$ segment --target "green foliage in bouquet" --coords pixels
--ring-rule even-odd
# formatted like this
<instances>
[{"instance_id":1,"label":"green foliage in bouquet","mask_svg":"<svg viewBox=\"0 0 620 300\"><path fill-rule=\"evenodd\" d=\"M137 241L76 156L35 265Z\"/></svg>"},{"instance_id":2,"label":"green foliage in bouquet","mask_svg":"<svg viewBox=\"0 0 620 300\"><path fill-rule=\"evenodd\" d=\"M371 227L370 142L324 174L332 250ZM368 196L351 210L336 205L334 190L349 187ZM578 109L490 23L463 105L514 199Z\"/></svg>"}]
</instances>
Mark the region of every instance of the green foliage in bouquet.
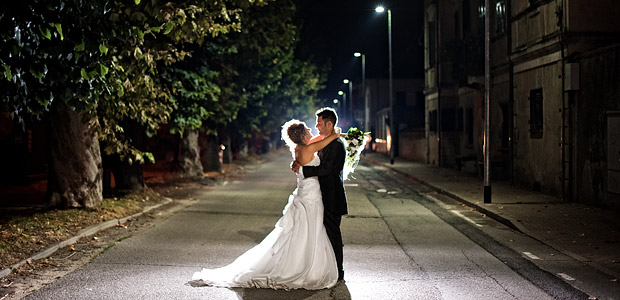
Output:
<instances>
[{"instance_id":1,"label":"green foliage in bouquet","mask_svg":"<svg viewBox=\"0 0 620 300\"><path fill-rule=\"evenodd\" d=\"M351 127L345 135L344 138L346 142L346 147L347 155L343 172L343 179L347 179L350 174L353 173L359 162L360 157L361 153L365 147L366 143L366 136L370 134L370 132L364 132L355 127Z\"/></svg>"}]
</instances>

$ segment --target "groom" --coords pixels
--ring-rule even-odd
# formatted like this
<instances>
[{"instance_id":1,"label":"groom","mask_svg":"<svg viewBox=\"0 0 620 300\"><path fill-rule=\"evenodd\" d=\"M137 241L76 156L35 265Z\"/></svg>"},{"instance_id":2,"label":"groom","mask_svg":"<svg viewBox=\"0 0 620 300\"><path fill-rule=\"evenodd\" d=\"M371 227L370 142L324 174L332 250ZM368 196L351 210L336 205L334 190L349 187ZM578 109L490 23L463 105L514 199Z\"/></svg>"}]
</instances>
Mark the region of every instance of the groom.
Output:
<instances>
[{"instance_id":1,"label":"groom","mask_svg":"<svg viewBox=\"0 0 620 300\"><path fill-rule=\"evenodd\" d=\"M342 280L344 276L343 263L343 245L340 227L342 215L348 214L346 197L343 182L342 173L345 160L345 147L340 139L336 139L317 153L321 161L319 166L308 166L302 167L294 161L292 165L292 170L306 177L318 176L324 207L324 225L334 251L337 263L338 273L338 280ZM316 113L316 127L322 137L328 136L333 132L337 122L337 116L336 111L328 107L319 109Z\"/></svg>"}]
</instances>

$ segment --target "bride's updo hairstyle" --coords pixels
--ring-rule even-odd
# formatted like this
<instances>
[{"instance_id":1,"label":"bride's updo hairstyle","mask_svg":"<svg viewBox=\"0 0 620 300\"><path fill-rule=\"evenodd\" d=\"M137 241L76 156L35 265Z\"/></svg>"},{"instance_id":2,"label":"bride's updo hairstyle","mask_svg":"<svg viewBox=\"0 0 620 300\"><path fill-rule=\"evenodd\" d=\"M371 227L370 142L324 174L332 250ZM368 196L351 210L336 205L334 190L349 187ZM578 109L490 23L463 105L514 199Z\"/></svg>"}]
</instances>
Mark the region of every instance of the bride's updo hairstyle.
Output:
<instances>
[{"instance_id":1,"label":"bride's updo hairstyle","mask_svg":"<svg viewBox=\"0 0 620 300\"><path fill-rule=\"evenodd\" d=\"M296 119L291 120L286 122L282 127L281 134L282 138L289 147L289 148L294 149L296 145L300 144L304 144L304 138L307 133L306 128L307 128L305 123Z\"/></svg>"}]
</instances>

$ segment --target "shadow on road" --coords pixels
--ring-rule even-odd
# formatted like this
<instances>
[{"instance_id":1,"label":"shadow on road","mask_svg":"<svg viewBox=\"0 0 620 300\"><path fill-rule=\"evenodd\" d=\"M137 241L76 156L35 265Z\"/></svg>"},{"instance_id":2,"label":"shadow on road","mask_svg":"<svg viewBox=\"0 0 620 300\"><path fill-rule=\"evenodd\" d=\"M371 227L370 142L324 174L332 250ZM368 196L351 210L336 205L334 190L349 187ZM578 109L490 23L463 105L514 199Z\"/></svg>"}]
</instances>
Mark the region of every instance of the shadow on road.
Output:
<instances>
[{"instance_id":1,"label":"shadow on road","mask_svg":"<svg viewBox=\"0 0 620 300\"><path fill-rule=\"evenodd\" d=\"M234 291L240 299L246 300L265 299L270 299L274 300L281 299L299 300L304 299L327 299L350 300L351 296L349 291L344 281L337 283L332 289L314 290L307 290L301 289L288 291L282 290L248 288L231 288L230 290Z\"/></svg>"},{"instance_id":2,"label":"shadow on road","mask_svg":"<svg viewBox=\"0 0 620 300\"><path fill-rule=\"evenodd\" d=\"M312 299L327 299L348 300L352 299L350 293L344 281L340 281L332 289L312 290L299 289L287 291L283 290L278 290L263 288L227 288L236 293L239 299L245 300L266 299L276 300L281 299L291 300ZM205 287L203 283L199 281L189 281L186 285L197 287Z\"/></svg>"}]
</instances>

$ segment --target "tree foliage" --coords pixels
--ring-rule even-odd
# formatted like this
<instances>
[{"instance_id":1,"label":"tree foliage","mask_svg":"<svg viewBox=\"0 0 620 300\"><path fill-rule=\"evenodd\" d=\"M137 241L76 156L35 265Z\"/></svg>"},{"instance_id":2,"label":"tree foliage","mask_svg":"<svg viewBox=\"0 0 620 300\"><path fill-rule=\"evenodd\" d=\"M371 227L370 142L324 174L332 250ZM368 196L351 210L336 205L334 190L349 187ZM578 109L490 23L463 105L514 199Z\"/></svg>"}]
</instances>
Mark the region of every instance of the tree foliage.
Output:
<instances>
[{"instance_id":1,"label":"tree foliage","mask_svg":"<svg viewBox=\"0 0 620 300\"><path fill-rule=\"evenodd\" d=\"M55 101L62 101L73 110L86 113L92 117L90 126L99 132L99 138L107 142L106 151L132 155L137 161L144 160L140 152L132 148L122 136L123 130L119 122L125 119L135 120L152 133L163 123L167 122L175 104L170 98L167 90L160 84L157 69L157 64L170 64L183 59L187 54L180 45L188 43L200 43L209 38L238 29L240 25L240 5L250 2L263 3L259 0L187 1L168 2L159 0L141 1L26 0L4 4L0 16L0 87L3 91L0 110L7 112L20 121L29 116L39 117L48 111Z\"/></svg>"}]
</instances>

